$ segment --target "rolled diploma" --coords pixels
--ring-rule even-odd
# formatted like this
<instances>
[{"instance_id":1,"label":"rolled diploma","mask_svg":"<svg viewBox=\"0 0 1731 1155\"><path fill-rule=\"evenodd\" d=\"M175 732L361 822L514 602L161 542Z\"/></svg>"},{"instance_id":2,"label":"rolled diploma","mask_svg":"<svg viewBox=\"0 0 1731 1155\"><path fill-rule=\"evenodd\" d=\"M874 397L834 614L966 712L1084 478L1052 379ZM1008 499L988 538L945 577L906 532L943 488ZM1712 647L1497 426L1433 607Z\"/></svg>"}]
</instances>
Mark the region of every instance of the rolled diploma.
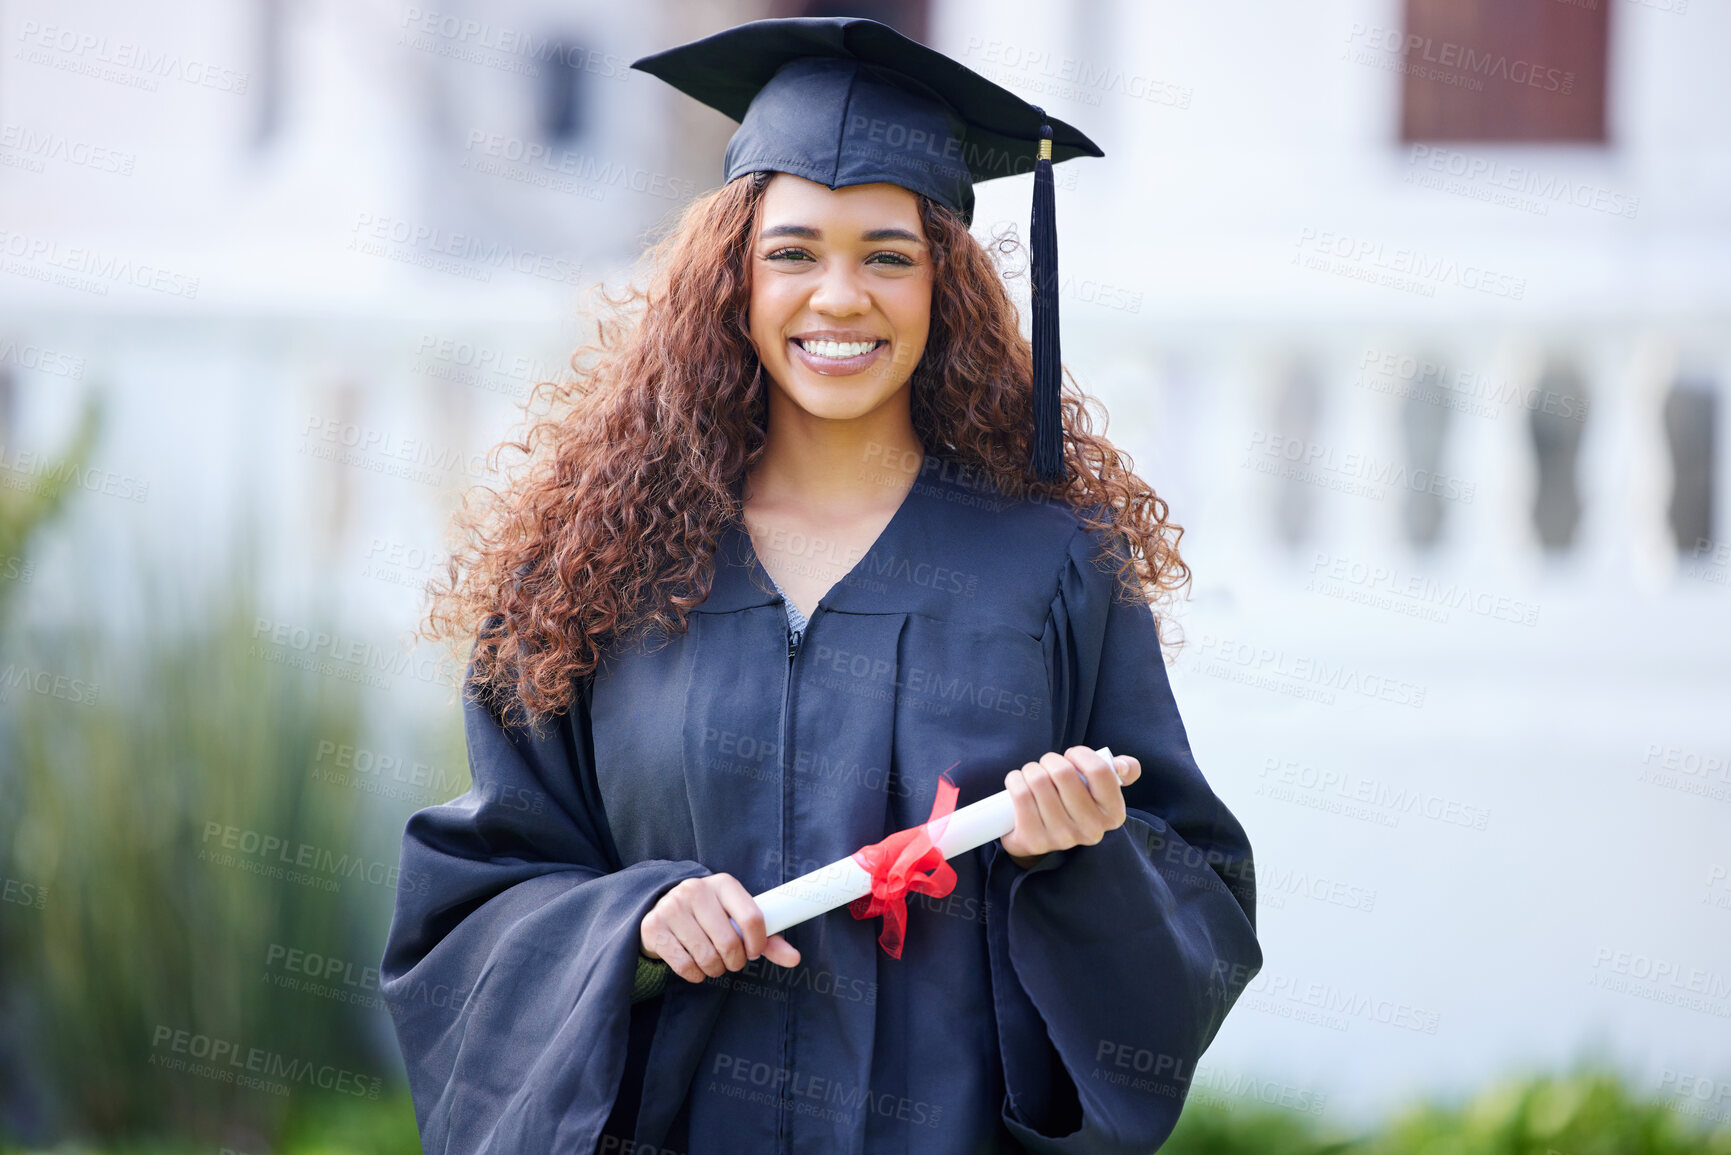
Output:
<instances>
[{"instance_id":1,"label":"rolled diploma","mask_svg":"<svg viewBox=\"0 0 1731 1155\"><path fill-rule=\"evenodd\" d=\"M765 932L769 936L870 894L872 876L848 856L754 897L765 918ZM1016 824L1012 796L1005 790L956 810L948 816L942 837L935 843L946 860L1012 832ZM1117 770L1110 749L1102 746L1095 751Z\"/></svg>"}]
</instances>

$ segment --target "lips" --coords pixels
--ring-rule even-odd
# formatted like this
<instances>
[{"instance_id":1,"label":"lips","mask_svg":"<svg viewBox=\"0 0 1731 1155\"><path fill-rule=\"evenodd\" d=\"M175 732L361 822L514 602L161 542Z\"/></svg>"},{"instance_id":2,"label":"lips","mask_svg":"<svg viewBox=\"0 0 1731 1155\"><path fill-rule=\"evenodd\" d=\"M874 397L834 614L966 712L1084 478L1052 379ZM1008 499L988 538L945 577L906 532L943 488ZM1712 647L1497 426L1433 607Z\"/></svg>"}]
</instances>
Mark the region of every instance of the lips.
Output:
<instances>
[{"instance_id":1,"label":"lips","mask_svg":"<svg viewBox=\"0 0 1731 1155\"><path fill-rule=\"evenodd\" d=\"M843 344L854 343L849 341L815 335L804 338L790 338L788 342L791 358L815 372L827 376L844 376L858 373L877 360L890 342L881 339L861 338L860 342L871 340L877 341L872 348L861 354L846 358L830 358L808 351L801 340L809 340L814 343L834 341Z\"/></svg>"}]
</instances>

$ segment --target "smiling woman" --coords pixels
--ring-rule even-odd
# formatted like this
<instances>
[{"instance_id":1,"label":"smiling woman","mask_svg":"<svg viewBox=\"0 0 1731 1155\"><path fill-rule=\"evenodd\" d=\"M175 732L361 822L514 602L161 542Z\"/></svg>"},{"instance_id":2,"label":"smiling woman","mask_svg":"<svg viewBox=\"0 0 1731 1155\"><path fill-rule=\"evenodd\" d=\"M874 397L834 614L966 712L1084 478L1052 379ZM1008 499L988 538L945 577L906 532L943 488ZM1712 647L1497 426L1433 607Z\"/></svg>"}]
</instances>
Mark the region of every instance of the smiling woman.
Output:
<instances>
[{"instance_id":1,"label":"smiling woman","mask_svg":"<svg viewBox=\"0 0 1731 1155\"><path fill-rule=\"evenodd\" d=\"M1050 162L1100 152L1081 134L958 64L867 19L757 21L636 63L738 119L722 188L694 202L648 258L649 285L629 295L521 442L529 462L504 491L477 490L457 519L464 538L428 616L431 635L471 646L464 705L473 789L409 819L401 866L427 885L400 892L381 970L427 1150L764 1152L1149 1152L1172 1131L1197 1059L1260 964L1249 841L1196 767L1168 684L1154 608L1188 578L1165 504L1101 435L1072 381L1060 393L1052 303L1038 286L1031 342L989 253L969 234L975 180L1035 169L1035 280L1051 272ZM768 934L755 895L1002 789L1011 793L1016 827L1002 838L873 889L887 911L882 935L862 904ZM1124 1081L1101 1056L1149 1055L1146 1077Z\"/></svg>"},{"instance_id":2,"label":"smiling woman","mask_svg":"<svg viewBox=\"0 0 1731 1155\"><path fill-rule=\"evenodd\" d=\"M763 191L753 249L749 316L751 341L770 383L765 453L746 479L744 515L760 560L805 616L866 551L903 501L917 474L865 470L867 463L921 462L923 450L912 423L909 399L913 370L925 354L932 311L932 263L916 193L884 182L831 189L795 175L775 173ZM813 541L826 542L821 554L809 550Z\"/></svg>"}]
</instances>

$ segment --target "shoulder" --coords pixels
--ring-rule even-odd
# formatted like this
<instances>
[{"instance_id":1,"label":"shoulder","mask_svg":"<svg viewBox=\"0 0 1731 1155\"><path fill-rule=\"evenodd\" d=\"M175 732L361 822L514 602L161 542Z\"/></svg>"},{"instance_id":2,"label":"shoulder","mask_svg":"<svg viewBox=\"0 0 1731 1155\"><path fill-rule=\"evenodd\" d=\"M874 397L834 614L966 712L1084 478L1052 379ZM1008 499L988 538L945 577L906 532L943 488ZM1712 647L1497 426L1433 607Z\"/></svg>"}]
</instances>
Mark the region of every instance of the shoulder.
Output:
<instances>
[{"instance_id":1,"label":"shoulder","mask_svg":"<svg viewBox=\"0 0 1731 1155\"><path fill-rule=\"evenodd\" d=\"M994 557L1013 549L1048 564L1054 573L1074 551L1099 553L1117 535L1090 526L1089 517L1098 520L1099 508L1083 511L1064 498L1047 498L1042 495L1015 496L1004 494L983 471L930 456L917 484L946 532L970 546L982 549L985 557Z\"/></svg>"},{"instance_id":2,"label":"shoulder","mask_svg":"<svg viewBox=\"0 0 1731 1155\"><path fill-rule=\"evenodd\" d=\"M984 472L931 457L916 485L926 506L928 531L921 546L952 571L945 579L955 588L972 592L950 603L953 611L964 617L996 617L1029 633L1040 634L1064 585L1074 583L1079 572L1094 569L1115 535L1090 526L1082 511L1063 499L1005 495Z\"/></svg>"}]
</instances>

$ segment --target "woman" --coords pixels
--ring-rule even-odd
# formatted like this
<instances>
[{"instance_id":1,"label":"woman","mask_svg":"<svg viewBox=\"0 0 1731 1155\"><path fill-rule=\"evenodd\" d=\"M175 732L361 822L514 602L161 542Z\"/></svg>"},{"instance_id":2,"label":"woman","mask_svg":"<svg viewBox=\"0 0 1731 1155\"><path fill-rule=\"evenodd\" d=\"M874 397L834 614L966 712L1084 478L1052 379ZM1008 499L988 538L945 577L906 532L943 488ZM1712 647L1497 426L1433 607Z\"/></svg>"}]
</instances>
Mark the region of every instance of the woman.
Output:
<instances>
[{"instance_id":1,"label":"woman","mask_svg":"<svg viewBox=\"0 0 1731 1155\"><path fill-rule=\"evenodd\" d=\"M652 254L640 314L606 328L553 412L521 444L535 463L504 492L461 517L467 535L429 617L437 634L473 641L464 711L474 788L410 818L402 850L405 877L382 968L426 1148L443 1152L1151 1151L1174 1126L1196 1060L1259 965L1249 843L1195 766L1169 689L1151 604L1187 579L1164 504L1091 426L1079 392L1063 398L1063 476L1026 476L1038 429L1035 352L988 254L968 233L978 149L964 178L884 148L896 125L960 155L1009 126L1086 139L942 57L868 20L759 21L659 57L662 76L744 74L744 89L714 100L744 110L721 189L694 202ZM962 805L1007 788L1017 816L1010 835L952 859L952 889L906 896L905 938L840 909L767 937L753 896L928 819L946 771ZM1022 107L1006 120L980 100L981 84Z\"/></svg>"}]
</instances>

